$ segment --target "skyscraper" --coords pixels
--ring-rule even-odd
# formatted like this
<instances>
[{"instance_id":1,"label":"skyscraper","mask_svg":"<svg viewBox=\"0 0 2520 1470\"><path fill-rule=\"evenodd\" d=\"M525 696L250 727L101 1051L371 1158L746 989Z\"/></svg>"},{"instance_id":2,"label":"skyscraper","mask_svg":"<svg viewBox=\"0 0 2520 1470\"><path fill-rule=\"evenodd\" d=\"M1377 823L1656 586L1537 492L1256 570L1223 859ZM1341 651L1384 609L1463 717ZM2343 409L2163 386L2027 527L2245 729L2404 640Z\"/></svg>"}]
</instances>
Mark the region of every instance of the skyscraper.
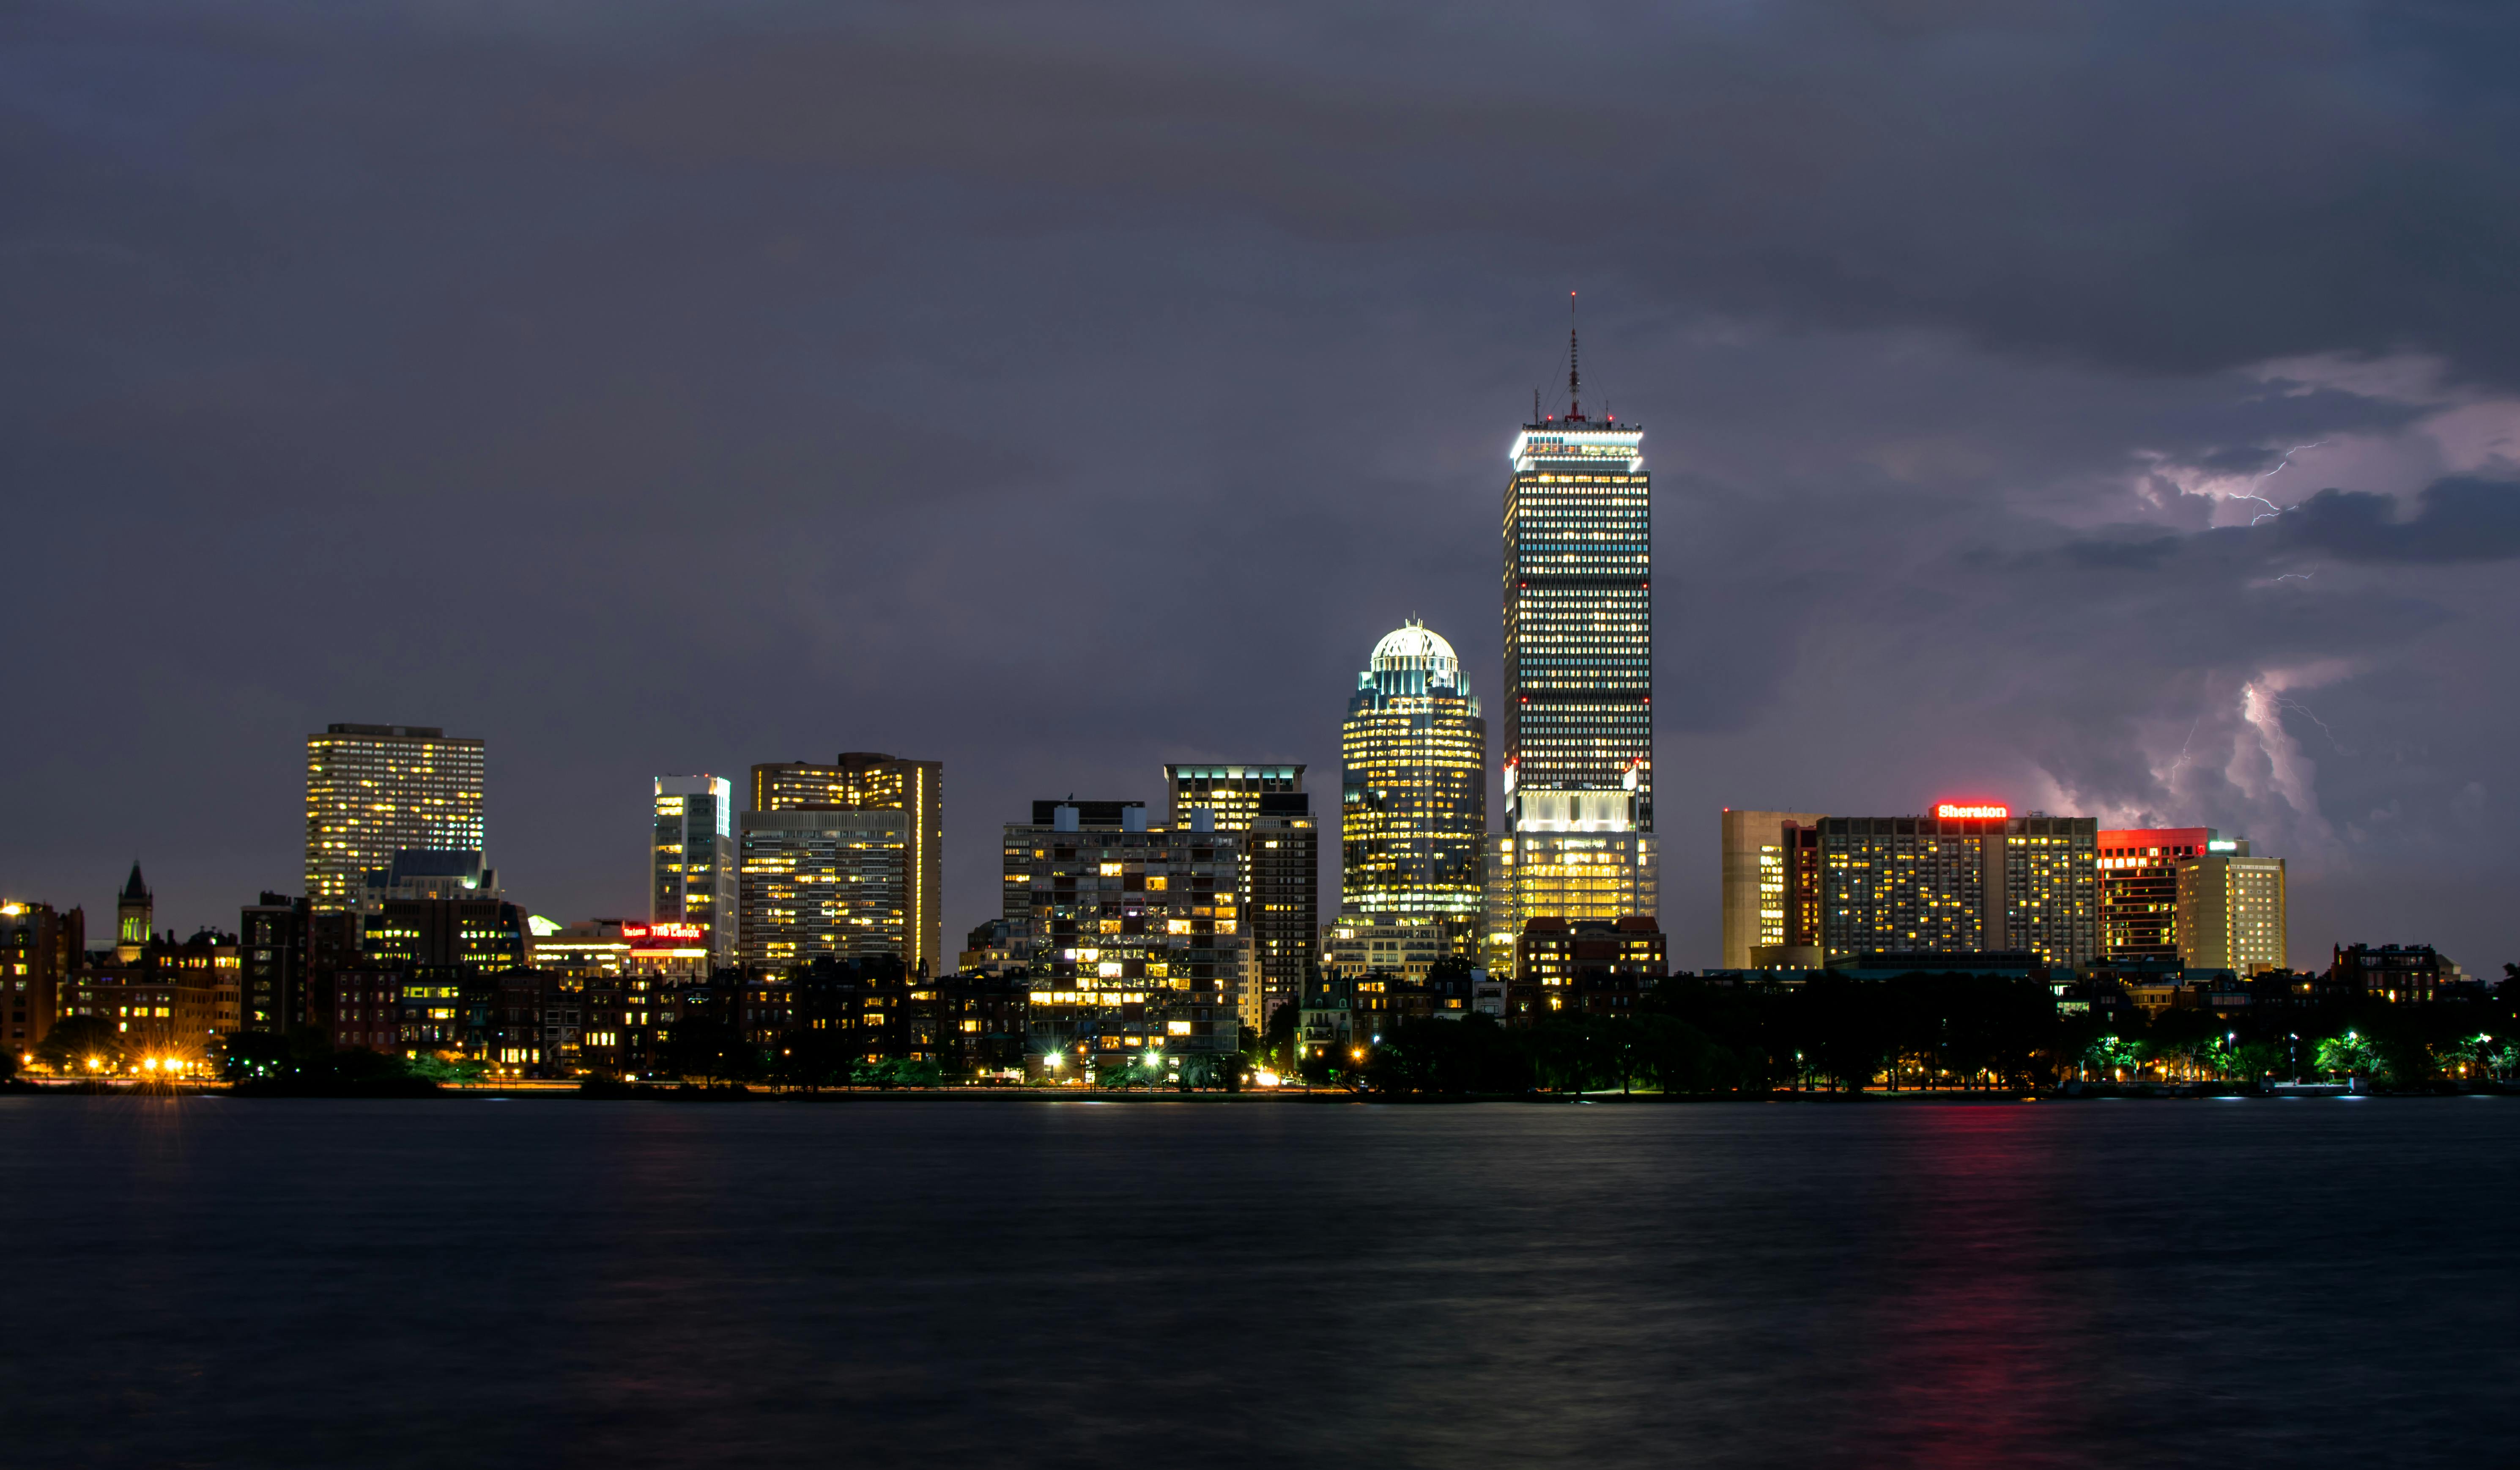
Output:
<instances>
[{"instance_id":1,"label":"skyscraper","mask_svg":"<svg viewBox=\"0 0 2520 1470\"><path fill-rule=\"evenodd\" d=\"M1460 923L1465 936L1482 908L1485 830L1485 723L1452 645L1413 619L1378 642L1358 681L1341 733L1342 766L1341 820L1342 912L1371 920L1384 917L1437 918Z\"/></svg>"},{"instance_id":2,"label":"skyscraper","mask_svg":"<svg viewBox=\"0 0 2520 1470\"><path fill-rule=\"evenodd\" d=\"M1242 869L1241 917L1253 973L1244 979L1242 1023L1262 1031L1277 1005L1299 1000L1308 961L1315 955L1319 926L1319 834L1302 782L1304 765L1166 765L1165 776L1170 802L1167 824L1178 831L1192 827L1195 812L1209 812L1215 830L1245 833L1245 859Z\"/></svg>"},{"instance_id":3,"label":"skyscraper","mask_svg":"<svg viewBox=\"0 0 2520 1470\"><path fill-rule=\"evenodd\" d=\"M311 910L318 913L346 910L360 899L368 871L387 868L400 850L480 851L484 846L482 804L484 746L480 739L447 737L439 727L337 723L307 738L305 890Z\"/></svg>"},{"instance_id":4,"label":"skyscraper","mask_svg":"<svg viewBox=\"0 0 2520 1470\"><path fill-rule=\"evenodd\" d=\"M713 965L734 965L738 951L739 855L735 837L732 787L727 779L705 775L654 777L651 921L704 925Z\"/></svg>"},{"instance_id":5,"label":"skyscraper","mask_svg":"<svg viewBox=\"0 0 2520 1470\"><path fill-rule=\"evenodd\" d=\"M942 858L941 761L899 758L879 753L844 752L830 766L797 761L758 764L753 767L750 811L768 812L816 807L849 810L898 809L908 813L905 902L906 946L901 953L913 974L925 964L933 975L949 967L950 956L942 944Z\"/></svg>"},{"instance_id":6,"label":"skyscraper","mask_svg":"<svg viewBox=\"0 0 2520 1470\"><path fill-rule=\"evenodd\" d=\"M1587 418L1580 403L1580 373L1570 337L1569 410L1562 419L1552 415L1526 425L1513 440L1504 509L1505 763L1508 772L1508 816L1514 815L1521 792L1633 790L1637 828L1652 831L1652 665L1650 478L1642 467L1641 429Z\"/></svg>"},{"instance_id":7,"label":"skyscraper","mask_svg":"<svg viewBox=\"0 0 2520 1470\"><path fill-rule=\"evenodd\" d=\"M1570 333L1569 407L1564 417L1539 414L1512 440L1504 508L1505 830L1489 844L1485 947L1492 970L1513 965L1518 938L1534 916L1605 921L1659 909L1652 811L1650 478L1642 468L1641 430L1584 414L1576 342Z\"/></svg>"}]
</instances>

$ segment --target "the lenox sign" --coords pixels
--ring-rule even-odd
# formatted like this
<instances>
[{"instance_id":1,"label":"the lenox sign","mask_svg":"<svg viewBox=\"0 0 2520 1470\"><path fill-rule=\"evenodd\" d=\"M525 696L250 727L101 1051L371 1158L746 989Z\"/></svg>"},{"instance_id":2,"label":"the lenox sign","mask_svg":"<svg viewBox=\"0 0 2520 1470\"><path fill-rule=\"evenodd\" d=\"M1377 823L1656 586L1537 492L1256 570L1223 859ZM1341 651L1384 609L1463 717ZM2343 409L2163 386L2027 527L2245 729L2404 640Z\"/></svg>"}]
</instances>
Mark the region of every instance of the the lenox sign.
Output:
<instances>
[{"instance_id":1,"label":"the lenox sign","mask_svg":"<svg viewBox=\"0 0 2520 1470\"><path fill-rule=\"evenodd\" d=\"M1935 814L1938 818L1953 819L1986 818L2001 819L2008 817L2008 807L2001 804L1968 804L1945 803L1937 804Z\"/></svg>"}]
</instances>

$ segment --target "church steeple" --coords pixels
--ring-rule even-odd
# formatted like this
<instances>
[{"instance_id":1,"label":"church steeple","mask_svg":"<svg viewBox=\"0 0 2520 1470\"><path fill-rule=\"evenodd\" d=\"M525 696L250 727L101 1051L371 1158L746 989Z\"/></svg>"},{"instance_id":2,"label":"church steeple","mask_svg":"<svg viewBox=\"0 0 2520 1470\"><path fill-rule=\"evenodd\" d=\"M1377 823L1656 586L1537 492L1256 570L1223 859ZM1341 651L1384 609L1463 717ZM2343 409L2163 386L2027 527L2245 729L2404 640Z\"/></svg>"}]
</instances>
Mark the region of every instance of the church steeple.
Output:
<instances>
[{"instance_id":1,"label":"church steeple","mask_svg":"<svg viewBox=\"0 0 2520 1470\"><path fill-rule=\"evenodd\" d=\"M135 858L128 878L117 899L116 955L118 962L131 963L141 958L152 936L154 917L154 897L143 878L139 863Z\"/></svg>"}]
</instances>

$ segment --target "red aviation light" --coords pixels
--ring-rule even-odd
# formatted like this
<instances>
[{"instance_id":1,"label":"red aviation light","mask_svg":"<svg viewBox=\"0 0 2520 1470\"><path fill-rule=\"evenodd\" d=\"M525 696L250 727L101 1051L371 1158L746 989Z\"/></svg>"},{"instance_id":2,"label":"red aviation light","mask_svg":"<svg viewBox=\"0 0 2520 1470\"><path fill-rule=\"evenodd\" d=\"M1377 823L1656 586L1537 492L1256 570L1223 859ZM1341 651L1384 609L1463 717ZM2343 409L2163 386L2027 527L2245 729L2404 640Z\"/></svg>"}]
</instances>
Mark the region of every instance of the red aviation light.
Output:
<instances>
[{"instance_id":1,"label":"red aviation light","mask_svg":"<svg viewBox=\"0 0 2520 1470\"><path fill-rule=\"evenodd\" d=\"M2008 806L1999 804L1947 803L1938 804L1934 813L1938 818L1953 819L1973 819L1977 818L2003 819L2008 817Z\"/></svg>"}]
</instances>

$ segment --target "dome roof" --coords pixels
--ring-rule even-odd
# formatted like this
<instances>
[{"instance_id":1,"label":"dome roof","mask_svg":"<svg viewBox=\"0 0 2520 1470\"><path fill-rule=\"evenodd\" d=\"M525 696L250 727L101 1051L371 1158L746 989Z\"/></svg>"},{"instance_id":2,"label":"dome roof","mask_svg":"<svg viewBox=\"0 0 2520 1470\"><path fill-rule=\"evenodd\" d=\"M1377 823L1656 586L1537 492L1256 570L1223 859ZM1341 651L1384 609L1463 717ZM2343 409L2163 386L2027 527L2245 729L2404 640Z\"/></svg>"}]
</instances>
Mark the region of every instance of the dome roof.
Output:
<instances>
[{"instance_id":1,"label":"dome roof","mask_svg":"<svg viewBox=\"0 0 2520 1470\"><path fill-rule=\"evenodd\" d=\"M1371 667L1377 670L1414 668L1429 671L1452 671L1458 669L1459 661L1450 643L1413 618L1401 627L1383 637L1372 652Z\"/></svg>"}]
</instances>

